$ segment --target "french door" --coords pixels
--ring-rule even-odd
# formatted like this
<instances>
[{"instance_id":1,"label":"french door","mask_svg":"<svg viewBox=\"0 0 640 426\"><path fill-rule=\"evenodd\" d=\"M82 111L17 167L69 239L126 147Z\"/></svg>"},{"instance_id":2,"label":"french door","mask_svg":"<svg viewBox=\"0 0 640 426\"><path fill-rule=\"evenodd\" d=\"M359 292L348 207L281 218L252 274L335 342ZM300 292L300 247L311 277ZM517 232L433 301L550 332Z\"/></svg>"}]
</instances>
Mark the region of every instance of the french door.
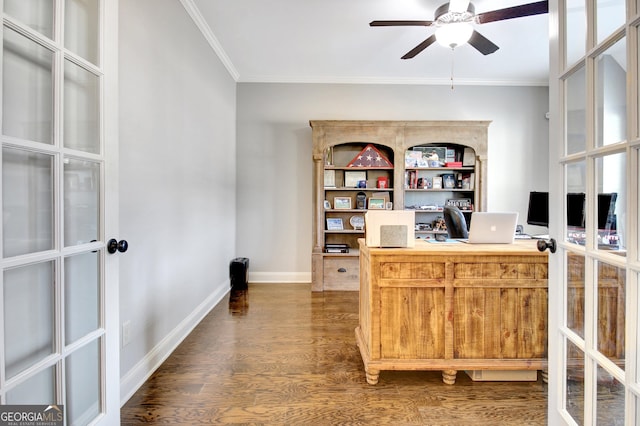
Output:
<instances>
[{"instance_id":1,"label":"french door","mask_svg":"<svg viewBox=\"0 0 640 426\"><path fill-rule=\"evenodd\" d=\"M117 233L117 188L111 185L116 182L117 136L117 1L102 0L0 0L3 15L2 40L1 188L2 200L0 303L2 326L0 330L0 404L5 405L62 405L66 425L119 424L118 270L117 257L107 253L106 236Z\"/></svg>"},{"instance_id":2,"label":"french door","mask_svg":"<svg viewBox=\"0 0 640 426\"><path fill-rule=\"evenodd\" d=\"M550 5L550 107L551 111L550 182L563 183L550 186L550 235L557 240L558 251L550 256L549 293L549 424L612 425L640 425L640 380L638 368L638 320L640 260L638 252L639 206L638 202L640 134L639 128L638 37L640 20L636 0L551 0Z\"/></svg>"}]
</instances>

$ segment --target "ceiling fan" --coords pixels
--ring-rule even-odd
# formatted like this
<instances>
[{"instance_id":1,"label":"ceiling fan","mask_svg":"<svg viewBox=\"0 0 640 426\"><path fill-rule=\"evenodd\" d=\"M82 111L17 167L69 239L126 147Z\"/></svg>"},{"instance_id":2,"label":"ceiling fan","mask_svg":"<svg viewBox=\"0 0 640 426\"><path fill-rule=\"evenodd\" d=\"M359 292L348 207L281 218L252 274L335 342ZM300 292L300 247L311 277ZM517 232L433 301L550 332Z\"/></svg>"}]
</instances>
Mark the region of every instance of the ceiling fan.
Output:
<instances>
[{"instance_id":1,"label":"ceiling fan","mask_svg":"<svg viewBox=\"0 0 640 426\"><path fill-rule=\"evenodd\" d=\"M374 27L383 26L417 26L436 27L436 32L404 55L401 59L409 59L414 57L436 41L445 46L452 48L468 43L482 54L487 56L500 48L473 28L472 23L482 24L492 22L534 15L548 13L548 1L542 1L476 14L474 5L468 0L453 0L436 8L434 21L400 20L383 20L370 22L370 26Z\"/></svg>"}]
</instances>

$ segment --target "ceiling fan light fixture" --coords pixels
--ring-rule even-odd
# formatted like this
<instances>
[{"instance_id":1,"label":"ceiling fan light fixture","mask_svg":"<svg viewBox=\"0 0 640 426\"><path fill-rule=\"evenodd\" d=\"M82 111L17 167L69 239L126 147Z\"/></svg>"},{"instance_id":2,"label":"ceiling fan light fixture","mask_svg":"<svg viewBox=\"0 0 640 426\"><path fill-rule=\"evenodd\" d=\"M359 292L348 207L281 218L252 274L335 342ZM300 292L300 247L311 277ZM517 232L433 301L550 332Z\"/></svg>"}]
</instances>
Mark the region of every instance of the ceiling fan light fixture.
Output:
<instances>
[{"instance_id":1,"label":"ceiling fan light fixture","mask_svg":"<svg viewBox=\"0 0 640 426\"><path fill-rule=\"evenodd\" d=\"M468 22L458 22L456 23L450 23L439 27L435 33L436 39L438 43L446 47L453 48L460 46L468 42L473 32L473 28Z\"/></svg>"}]
</instances>

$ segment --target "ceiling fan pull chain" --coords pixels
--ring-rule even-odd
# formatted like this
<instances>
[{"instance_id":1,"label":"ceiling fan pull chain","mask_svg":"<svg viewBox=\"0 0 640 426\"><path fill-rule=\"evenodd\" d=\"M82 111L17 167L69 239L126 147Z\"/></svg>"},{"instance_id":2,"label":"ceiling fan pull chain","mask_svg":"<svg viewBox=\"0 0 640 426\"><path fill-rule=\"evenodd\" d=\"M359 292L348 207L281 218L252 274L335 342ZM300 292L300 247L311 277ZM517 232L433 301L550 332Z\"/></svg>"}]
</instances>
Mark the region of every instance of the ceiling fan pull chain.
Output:
<instances>
[{"instance_id":1,"label":"ceiling fan pull chain","mask_svg":"<svg viewBox=\"0 0 640 426\"><path fill-rule=\"evenodd\" d=\"M451 83L451 90L455 89L454 88L454 82L453 84L454 78L453 79L454 73L454 49L452 46L451 51L451 73L450 77Z\"/></svg>"}]
</instances>

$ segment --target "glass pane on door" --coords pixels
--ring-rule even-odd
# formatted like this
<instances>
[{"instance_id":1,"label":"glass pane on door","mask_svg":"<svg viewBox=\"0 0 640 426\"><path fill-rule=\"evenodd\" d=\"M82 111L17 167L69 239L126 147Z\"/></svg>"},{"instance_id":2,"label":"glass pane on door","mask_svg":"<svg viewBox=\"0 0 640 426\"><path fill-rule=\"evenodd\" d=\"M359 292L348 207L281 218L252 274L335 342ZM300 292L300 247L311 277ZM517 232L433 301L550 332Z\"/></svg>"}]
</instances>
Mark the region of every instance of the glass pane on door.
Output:
<instances>
[{"instance_id":1,"label":"glass pane on door","mask_svg":"<svg viewBox=\"0 0 640 426\"><path fill-rule=\"evenodd\" d=\"M5 13L17 19L36 31L49 38L53 38L53 30L54 2L51 0L4 0L4 7Z\"/></svg>"},{"instance_id":2,"label":"glass pane on door","mask_svg":"<svg viewBox=\"0 0 640 426\"><path fill-rule=\"evenodd\" d=\"M45 369L7 392L6 399L6 404L28 404L39 405L46 401L56 401L55 388L55 368L53 366Z\"/></svg>"},{"instance_id":3,"label":"glass pane on door","mask_svg":"<svg viewBox=\"0 0 640 426\"><path fill-rule=\"evenodd\" d=\"M585 204L586 182L586 161L581 161L565 165L566 185L565 213L564 217L566 221L565 224L567 230L566 237L566 241L572 243L580 245L584 245L586 241L585 224L585 215L584 208Z\"/></svg>"},{"instance_id":4,"label":"glass pane on door","mask_svg":"<svg viewBox=\"0 0 640 426\"><path fill-rule=\"evenodd\" d=\"M584 365L585 360L584 353L580 348L567 339L566 344L567 355L566 358L566 373L565 393L566 409L573 418L579 424L584 424L584 401L585 385L584 381L585 375Z\"/></svg>"},{"instance_id":5,"label":"glass pane on door","mask_svg":"<svg viewBox=\"0 0 640 426\"><path fill-rule=\"evenodd\" d=\"M102 339L96 339L71 354L66 360L66 378L65 378L67 402L65 406L65 414L69 425L81 425L86 424L93 419L102 411L101 403L100 344Z\"/></svg>"},{"instance_id":6,"label":"glass pane on door","mask_svg":"<svg viewBox=\"0 0 640 426\"><path fill-rule=\"evenodd\" d=\"M65 201L64 208L64 243L65 247L91 242L98 239L99 231L100 185L100 164L95 162L68 158L64 159L64 197Z\"/></svg>"},{"instance_id":7,"label":"glass pane on door","mask_svg":"<svg viewBox=\"0 0 640 426\"><path fill-rule=\"evenodd\" d=\"M598 320L597 339L597 350L621 368L625 369L625 317L626 283L625 270L603 262L597 262L598 268L597 316Z\"/></svg>"},{"instance_id":8,"label":"glass pane on door","mask_svg":"<svg viewBox=\"0 0 640 426\"><path fill-rule=\"evenodd\" d=\"M94 64L98 65L99 52L98 45L99 45L98 32L100 27L99 22L99 16L100 0L94 0L90 1L84 0L65 0L65 47L75 53Z\"/></svg>"},{"instance_id":9,"label":"glass pane on door","mask_svg":"<svg viewBox=\"0 0 640 426\"><path fill-rule=\"evenodd\" d=\"M625 0L597 0L596 16L597 28L597 41L599 44L625 23Z\"/></svg>"},{"instance_id":10,"label":"glass pane on door","mask_svg":"<svg viewBox=\"0 0 640 426\"><path fill-rule=\"evenodd\" d=\"M65 61L64 86L64 143L65 147L96 154L100 153L100 105L99 101L100 85L98 76L79 66L69 61Z\"/></svg>"},{"instance_id":11,"label":"glass pane on door","mask_svg":"<svg viewBox=\"0 0 640 426\"><path fill-rule=\"evenodd\" d=\"M585 260L584 256L577 253L567 252L567 276L566 280L567 284L567 327L584 339L585 313Z\"/></svg>"},{"instance_id":12,"label":"glass pane on door","mask_svg":"<svg viewBox=\"0 0 640 426\"><path fill-rule=\"evenodd\" d=\"M587 24L585 0L566 0L566 7L565 11L566 17L566 28L565 32L566 44L566 65L570 66L579 59L584 56L586 47Z\"/></svg>"},{"instance_id":13,"label":"glass pane on door","mask_svg":"<svg viewBox=\"0 0 640 426\"><path fill-rule=\"evenodd\" d=\"M3 275L4 279L3 304L4 313L5 369L6 378L10 378L53 353L55 344L53 323L55 325L54 298L55 269L53 261L49 261L6 270Z\"/></svg>"},{"instance_id":14,"label":"glass pane on door","mask_svg":"<svg viewBox=\"0 0 640 426\"><path fill-rule=\"evenodd\" d=\"M622 250L626 249L626 231L625 226L626 208L626 153L620 153L601 157L596 159L597 187L596 209L594 213L597 236L597 248L601 250L619 250L624 254Z\"/></svg>"},{"instance_id":15,"label":"glass pane on door","mask_svg":"<svg viewBox=\"0 0 640 426\"><path fill-rule=\"evenodd\" d=\"M565 85L566 105L566 120L567 124L565 137L566 145L565 149L567 154L572 154L585 151L586 147L586 103L585 94L586 88L585 71L584 66L566 79Z\"/></svg>"},{"instance_id":16,"label":"glass pane on door","mask_svg":"<svg viewBox=\"0 0 640 426\"><path fill-rule=\"evenodd\" d=\"M9 136L49 144L53 144L53 82L52 78L53 60L53 52L39 45L5 26L4 32L2 72L3 70L2 93L2 134Z\"/></svg>"},{"instance_id":17,"label":"glass pane on door","mask_svg":"<svg viewBox=\"0 0 640 426\"><path fill-rule=\"evenodd\" d=\"M623 38L597 57L596 64L596 100L597 104L596 123L596 146L605 146L626 140L627 113L626 106L626 39Z\"/></svg>"},{"instance_id":18,"label":"glass pane on door","mask_svg":"<svg viewBox=\"0 0 640 426\"><path fill-rule=\"evenodd\" d=\"M99 327L100 313L100 275L99 252L81 254L65 258L64 265L65 287L65 344L69 344L95 330Z\"/></svg>"},{"instance_id":19,"label":"glass pane on door","mask_svg":"<svg viewBox=\"0 0 640 426\"><path fill-rule=\"evenodd\" d=\"M3 148L2 155L3 223L2 227L3 243L3 254L5 258L52 249L54 245L53 228L54 219L53 208L54 197L53 192L53 159L51 155L10 148Z\"/></svg>"},{"instance_id":20,"label":"glass pane on door","mask_svg":"<svg viewBox=\"0 0 640 426\"><path fill-rule=\"evenodd\" d=\"M624 426L625 402L625 389L623 384L601 367L597 368L596 407L596 417L598 425L617 426Z\"/></svg>"}]
</instances>

